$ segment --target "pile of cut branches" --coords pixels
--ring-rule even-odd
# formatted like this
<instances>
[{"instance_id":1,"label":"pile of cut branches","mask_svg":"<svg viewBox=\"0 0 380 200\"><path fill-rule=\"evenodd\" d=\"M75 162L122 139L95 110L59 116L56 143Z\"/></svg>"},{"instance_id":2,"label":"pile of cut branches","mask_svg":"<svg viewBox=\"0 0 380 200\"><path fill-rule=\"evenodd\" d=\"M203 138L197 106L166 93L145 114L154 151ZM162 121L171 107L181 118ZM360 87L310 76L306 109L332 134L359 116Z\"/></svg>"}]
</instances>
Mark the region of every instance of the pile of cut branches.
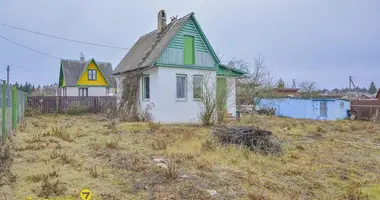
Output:
<instances>
[{"instance_id":1,"label":"pile of cut branches","mask_svg":"<svg viewBox=\"0 0 380 200\"><path fill-rule=\"evenodd\" d=\"M244 145L249 149L256 152L266 155L282 155L282 145L280 140L276 136L272 134L272 132L256 128L252 126L219 126L214 129L213 133L219 140L223 144L229 144Z\"/></svg>"}]
</instances>

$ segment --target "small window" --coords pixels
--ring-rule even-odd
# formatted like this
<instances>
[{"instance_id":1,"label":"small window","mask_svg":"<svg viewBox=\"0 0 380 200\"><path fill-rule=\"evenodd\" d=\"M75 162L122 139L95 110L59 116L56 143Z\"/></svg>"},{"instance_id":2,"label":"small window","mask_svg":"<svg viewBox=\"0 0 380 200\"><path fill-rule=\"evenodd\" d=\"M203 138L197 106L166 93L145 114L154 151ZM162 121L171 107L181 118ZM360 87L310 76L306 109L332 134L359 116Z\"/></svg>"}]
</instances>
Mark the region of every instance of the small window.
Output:
<instances>
[{"instance_id":1,"label":"small window","mask_svg":"<svg viewBox=\"0 0 380 200\"><path fill-rule=\"evenodd\" d=\"M203 77L199 75L195 75L194 77L193 75L193 99L198 99L198 101L201 97L202 93L203 80Z\"/></svg>"},{"instance_id":2,"label":"small window","mask_svg":"<svg viewBox=\"0 0 380 200\"><path fill-rule=\"evenodd\" d=\"M177 99L184 100L186 100L186 75L177 75L176 80L176 95Z\"/></svg>"},{"instance_id":3,"label":"small window","mask_svg":"<svg viewBox=\"0 0 380 200\"><path fill-rule=\"evenodd\" d=\"M344 109L344 102L340 102L340 109Z\"/></svg>"},{"instance_id":4,"label":"small window","mask_svg":"<svg viewBox=\"0 0 380 200\"><path fill-rule=\"evenodd\" d=\"M142 86L143 101L144 100L149 100L150 98L150 80L149 76L143 76L142 83L143 88Z\"/></svg>"},{"instance_id":5,"label":"small window","mask_svg":"<svg viewBox=\"0 0 380 200\"><path fill-rule=\"evenodd\" d=\"M79 88L78 91L79 94L77 95L83 97L87 97L88 95L88 88Z\"/></svg>"},{"instance_id":6,"label":"small window","mask_svg":"<svg viewBox=\"0 0 380 200\"><path fill-rule=\"evenodd\" d=\"M88 80L96 80L97 76L96 78L97 73L96 75L96 70L94 69L89 69L88 72Z\"/></svg>"}]
</instances>

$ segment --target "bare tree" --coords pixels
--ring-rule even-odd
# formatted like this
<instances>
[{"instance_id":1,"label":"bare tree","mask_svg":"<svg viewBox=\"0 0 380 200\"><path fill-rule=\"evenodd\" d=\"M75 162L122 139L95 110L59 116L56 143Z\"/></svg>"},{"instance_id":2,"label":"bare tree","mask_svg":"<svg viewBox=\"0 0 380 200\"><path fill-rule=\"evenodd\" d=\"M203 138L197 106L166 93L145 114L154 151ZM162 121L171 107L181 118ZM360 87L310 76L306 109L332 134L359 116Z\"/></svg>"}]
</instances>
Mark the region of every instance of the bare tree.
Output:
<instances>
[{"instance_id":1,"label":"bare tree","mask_svg":"<svg viewBox=\"0 0 380 200\"><path fill-rule=\"evenodd\" d=\"M316 91L316 87L315 84L317 84L313 81L304 81L299 84L300 90L303 94L304 97L308 97L308 98L312 97L314 92Z\"/></svg>"},{"instance_id":2,"label":"bare tree","mask_svg":"<svg viewBox=\"0 0 380 200\"><path fill-rule=\"evenodd\" d=\"M237 85L237 98L239 104L257 104L260 98L270 95L271 96L272 91L274 84L273 79L270 75L269 71L265 65L266 57L259 54L258 57L253 57L253 65L252 67L247 63L242 60L238 60L234 59L228 63L229 66L246 72L246 75L239 79Z\"/></svg>"},{"instance_id":3,"label":"bare tree","mask_svg":"<svg viewBox=\"0 0 380 200\"><path fill-rule=\"evenodd\" d=\"M236 60L238 59L234 58L230 61L229 61L227 65L230 67L234 68L235 69L242 70L240 71L246 72L245 76L251 75L250 74L251 70L249 68L248 62L247 64L243 59Z\"/></svg>"},{"instance_id":4,"label":"bare tree","mask_svg":"<svg viewBox=\"0 0 380 200\"><path fill-rule=\"evenodd\" d=\"M193 94L193 98L198 100L200 104L201 110L200 116L201 120L204 125L212 125L216 123L216 122L220 123L226 118L225 114L228 108L233 105L228 105L228 97L230 97L234 88L232 83L228 78L224 78L225 84L219 84L217 87L217 81L218 83L217 77L208 72L202 74L198 79L194 78L190 83L190 88L192 88Z\"/></svg>"}]
</instances>

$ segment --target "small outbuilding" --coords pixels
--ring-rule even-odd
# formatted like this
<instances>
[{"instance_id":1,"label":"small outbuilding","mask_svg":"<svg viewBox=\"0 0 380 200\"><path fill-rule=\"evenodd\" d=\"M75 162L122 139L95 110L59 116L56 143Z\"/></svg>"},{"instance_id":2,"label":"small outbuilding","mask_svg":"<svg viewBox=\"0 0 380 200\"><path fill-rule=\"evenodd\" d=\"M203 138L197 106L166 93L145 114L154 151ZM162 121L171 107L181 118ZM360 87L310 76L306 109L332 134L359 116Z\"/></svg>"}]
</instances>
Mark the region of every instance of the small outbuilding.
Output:
<instances>
[{"instance_id":1,"label":"small outbuilding","mask_svg":"<svg viewBox=\"0 0 380 200\"><path fill-rule=\"evenodd\" d=\"M262 99L258 102L260 109L267 108L275 108L275 115L280 116L295 118L305 119L322 120L337 120L344 119L348 117L348 111L350 108L350 101L342 99L326 98L274 98L270 99Z\"/></svg>"}]
</instances>

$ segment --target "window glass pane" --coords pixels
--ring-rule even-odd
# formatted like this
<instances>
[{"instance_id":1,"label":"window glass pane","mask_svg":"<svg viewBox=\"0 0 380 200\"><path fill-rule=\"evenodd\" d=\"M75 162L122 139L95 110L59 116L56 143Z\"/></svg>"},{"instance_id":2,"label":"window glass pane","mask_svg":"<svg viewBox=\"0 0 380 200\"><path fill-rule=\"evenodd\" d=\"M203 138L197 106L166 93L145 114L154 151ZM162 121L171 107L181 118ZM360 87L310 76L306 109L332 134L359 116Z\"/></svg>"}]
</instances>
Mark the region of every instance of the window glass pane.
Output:
<instances>
[{"instance_id":1,"label":"window glass pane","mask_svg":"<svg viewBox=\"0 0 380 200\"><path fill-rule=\"evenodd\" d=\"M184 76L177 76L177 98L185 98L186 82L186 77Z\"/></svg>"},{"instance_id":2,"label":"window glass pane","mask_svg":"<svg viewBox=\"0 0 380 200\"><path fill-rule=\"evenodd\" d=\"M150 83L149 85L150 80L148 76L145 76L143 79L144 94L143 98L144 96L144 99L149 99L150 97L150 86L149 88Z\"/></svg>"},{"instance_id":3,"label":"window glass pane","mask_svg":"<svg viewBox=\"0 0 380 200\"><path fill-rule=\"evenodd\" d=\"M88 70L88 79L91 80L96 80L96 70Z\"/></svg>"},{"instance_id":4,"label":"window glass pane","mask_svg":"<svg viewBox=\"0 0 380 200\"><path fill-rule=\"evenodd\" d=\"M193 79L193 97L194 99L198 99L201 98L202 90L202 83L203 85L202 81L203 77L201 76L194 76Z\"/></svg>"}]
</instances>

